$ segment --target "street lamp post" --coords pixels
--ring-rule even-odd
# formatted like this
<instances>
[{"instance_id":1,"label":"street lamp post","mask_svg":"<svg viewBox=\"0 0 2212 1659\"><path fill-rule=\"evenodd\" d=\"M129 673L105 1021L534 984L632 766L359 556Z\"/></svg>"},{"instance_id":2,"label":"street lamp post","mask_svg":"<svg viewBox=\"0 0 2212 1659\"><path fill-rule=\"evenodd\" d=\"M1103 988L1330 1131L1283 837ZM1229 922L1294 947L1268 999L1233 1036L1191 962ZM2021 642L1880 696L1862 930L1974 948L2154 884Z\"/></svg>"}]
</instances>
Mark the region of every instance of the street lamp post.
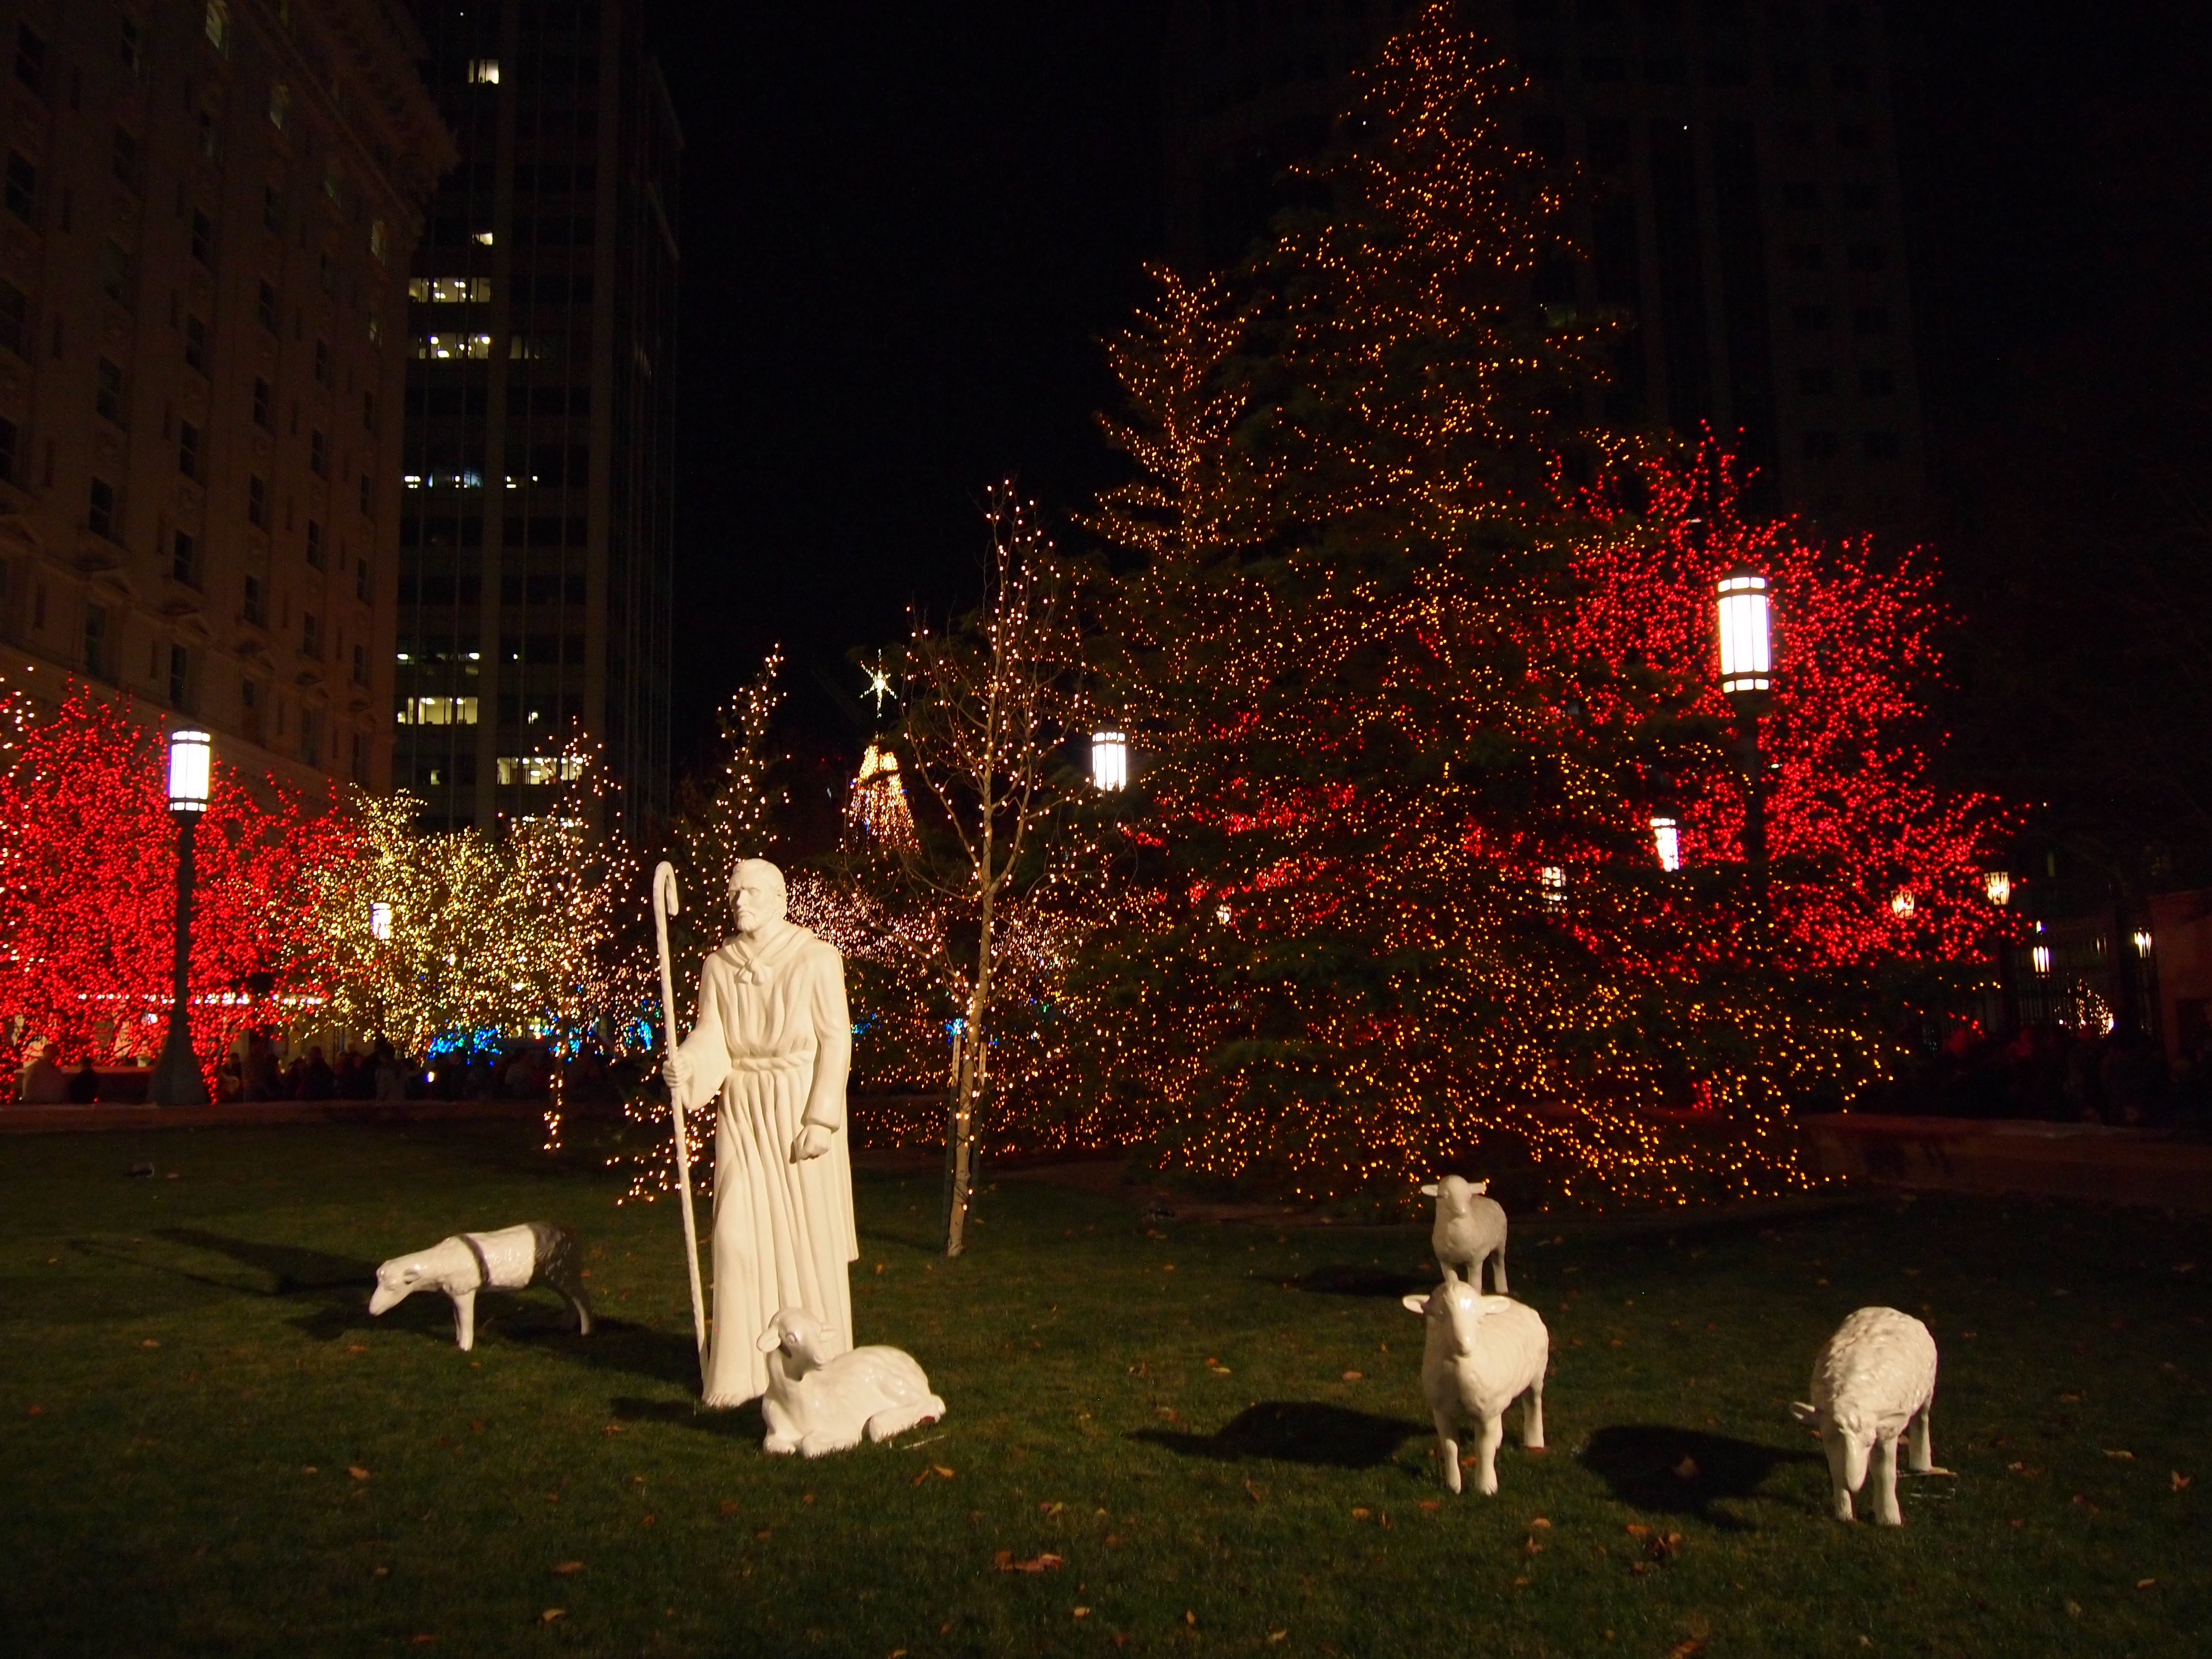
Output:
<instances>
[{"instance_id":1,"label":"street lamp post","mask_svg":"<svg viewBox=\"0 0 2212 1659\"><path fill-rule=\"evenodd\" d=\"M196 830L209 801L211 782L211 738L205 731L178 730L170 733L168 756L168 806L178 830L178 865L173 999L167 1038L151 1082L150 1096L155 1104L167 1106L206 1105L209 1102L204 1079L193 1052L190 1030L189 990L190 943L195 878L194 844Z\"/></svg>"},{"instance_id":2,"label":"street lamp post","mask_svg":"<svg viewBox=\"0 0 2212 1659\"><path fill-rule=\"evenodd\" d=\"M1719 579L1716 590L1716 617L1721 665L1721 688L1735 708L1738 729L1737 758L1747 781L1742 848L1755 896L1763 900L1767 884L1766 782L1759 742L1759 720L1771 703L1773 676L1768 583L1763 575L1741 568Z\"/></svg>"}]
</instances>

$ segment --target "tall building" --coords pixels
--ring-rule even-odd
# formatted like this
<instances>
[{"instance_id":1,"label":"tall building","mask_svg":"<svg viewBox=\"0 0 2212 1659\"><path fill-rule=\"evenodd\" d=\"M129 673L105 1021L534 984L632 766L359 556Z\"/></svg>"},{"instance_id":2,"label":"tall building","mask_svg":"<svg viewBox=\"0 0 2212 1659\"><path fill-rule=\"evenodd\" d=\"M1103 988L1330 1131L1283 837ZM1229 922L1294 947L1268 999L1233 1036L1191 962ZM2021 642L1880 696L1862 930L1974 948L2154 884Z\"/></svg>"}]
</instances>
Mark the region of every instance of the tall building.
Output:
<instances>
[{"instance_id":1,"label":"tall building","mask_svg":"<svg viewBox=\"0 0 2212 1659\"><path fill-rule=\"evenodd\" d=\"M458 140L462 161L437 194L412 278L397 675L395 779L427 799L428 827L494 824L546 811L565 779L563 752L578 732L599 744L614 820L632 830L668 805L673 385L679 133L659 70L645 48L638 0L488 0L424 8L434 94Z\"/></svg>"},{"instance_id":2,"label":"tall building","mask_svg":"<svg viewBox=\"0 0 2212 1659\"><path fill-rule=\"evenodd\" d=\"M144 714L171 709L212 729L221 754L245 771L311 785L339 777L381 787L388 770L405 271L425 197L452 151L415 68L421 38L386 0L201 0L194 4L22 0L0 7L5 174L0 205L0 678L46 701L78 677Z\"/></svg>"},{"instance_id":3,"label":"tall building","mask_svg":"<svg viewBox=\"0 0 2212 1659\"><path fill-rule=\"evenodd\" d=\"M1577 225L1589 258L1539 278L1538 299L1626 314L1636 326L1619 353L1607 413L1691 434L1707 422L1763 471L1765 500L1850 524L1888 525L1911 514L1923 488L1923 435L1905 268L1889 44L1881 9L1870 3L1747 3L1739 0L1467 0L1462 14L1490 33L1538 86L1523 141L1585 167L1594 186ZM1261 6L1239 0L1178 0L1168 64L1170 220L1177 257L1219 264L1264 227L1282 165L1314 149L1345 94L1344 68L1370 52L1408 8L1401 0L1347 0L1340 8Z\"/></svg>"}]
</instances>

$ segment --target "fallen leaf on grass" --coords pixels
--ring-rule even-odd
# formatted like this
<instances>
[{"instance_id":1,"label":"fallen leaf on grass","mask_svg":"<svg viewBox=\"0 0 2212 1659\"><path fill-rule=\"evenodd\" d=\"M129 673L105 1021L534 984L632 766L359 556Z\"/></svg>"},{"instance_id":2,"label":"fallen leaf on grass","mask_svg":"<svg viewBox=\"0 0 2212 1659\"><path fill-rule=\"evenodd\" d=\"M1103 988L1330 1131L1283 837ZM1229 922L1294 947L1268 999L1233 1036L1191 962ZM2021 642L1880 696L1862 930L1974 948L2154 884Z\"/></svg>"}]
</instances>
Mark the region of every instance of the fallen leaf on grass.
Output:
<instances>
[{"instance_id":1,"label":"fallen leaf on grass","mask_svg":"<svg viewBox=\"0 0 2212 1659\"><path fill-rule=\"evenodd\" d=\"M1342 1373L1341 1381L1347 1382L1353 1382L1363 1380L1363 1373L1355 1370L1347 1370Z\"/></svg>"},{"instance_id":2,"label":"fallen leaf on grass","mask_svg":"<svg viewBox=\"0 0 2212 1659\"><path fill-rule=\"evenodd\" d=\"M1544 1516L1539 1516L1533 1518L1529 1524L1533 1528L1548 1529L1552 1523Z\"/></svg>"},{"instance_id":3,"label":"fallen leaf on grass","mask_svg":"<svg viewBox=\"0 0 2212 1659\"><path fill-rule=\"evenodd\" d=\"M550 1570L556 1576L571 1576L584 1570L585 1565L581 1560L571 1560L557 1564Z\"/></svg>"},{"instance_id":4,"label":"fallen leaf on grass","mask_svg":"<svg viewBox=\"0 0 2212 1659\"><path fill-rule=\"evenodd\" d=\"M372 1577L377 1578L383 1578L390 1576L390 1569L386 1566L379 1566L373 1569Z\"/></svg>"},{"instance_id":5,"label":"fallen leaf on grass","mask_svg":"<svg viewBox=\"0 0 2212 1659\"><path fill-rule=\"evenodd\" d=\"M1163 1406L1156 1408L1156 1414L1163 1420L1171 1422L1182 1420L1180 1413L1173 1408Z\"/></svg>"},{"instance_id":6,"label":"fallen leaf on grass","mask_svg":"<svg viewBox=\"0 0 2212 1659\"><path fill-rule=\"evenodd\" d=\"M434 1644L440 1639L436 1635L429 1633L418 1633L410 1638L411 1644L417 1645Z\"/></svg>"},{"instance_id":7,"label":"fallen leaf on grass","mask_svg":"<svg viewBox=\"0 0 2212 1659\"><path fill-rule=\"evenodd\" d=\"M2192 1477L2176 1472L2170 1471L2171 1490L2176 1493L2187 1489L2191 1484Z\"/></svg>"},{"instance_id":8,"label":"fallen leaf on grass","mask_svg":"<svg viewBox=\"0 0 2212 1659\"><path fill-rule=\"evenodd\" d=\"M2111 1449L2106 1449L2104 1454L2107 1458L2120 1461L2134 1462L2134 1455L2131 1450Z\"/></svg>"},{"instance_id":9,"label":"fallen leaf on grass","mask_svg":"<svg viewBox=\"0 0 2212 1659\"><path fill-rule=\"evenodd\" d=\"M1371 1512L1369 1509L1362 1507L1355 1507L1351 1511L1352 1516L1354 1519L1364 1520L1370 1517Z\"/></svg>"},{"instance_id":10,"label":"fallen leaf on grass","mask_svg":"<svg viewBox=\"0 0 2212 1659\"><path fill-rule=\"evenodd\" d=\"M610 1437L624 1431L624 1425L617 1422L611 1422L604 1426L602 1433Z\"/></svg>"},{"instance_id":11,"label":"fallen leaf on grass","mask_svg":"<svg viewBox=\"0 0 2212 1659\"><path fill-rule=\"evenodd\" d=\"M539 1615L541 1623L550 1625L565 1617L567 1609L560 1607L551 1607L546 1609Z\"/></svg>"},{"instance_id":12,"label":"fallen leaf on grass","mask_svg":"<svg viewBox=\"0 0 2212 1659\"><path fill-rule=\"evenodd\" d=\"M1262 1492L1249 1477L1243 1480L1243 1487L1250 1499L1256 1504L1264 1502Z\"/></svg>"},{"instance_id":13,"label":"fallen leaf on grass","mask_svg":"<svg viewBox=\"0 0 2212 1659\"><path fill-rule=\"evenodd\" d=\"M1682 1540L1682 1534L1677 1533L1652 1534L1647 1542L1646 1552L1653 1561L1663 1564L1678 1553Z\"/></svg>"},{"instance_id":14,"label":"fallen leaf on grass","mask_svg":"<svg viewBox=\"0 0 2212 1659\"><path fill-rule=\"evenodd\" d=\"M347 1473L356 1481L365 1481L370 1478L370 1472L364 1468L358 1466L348 1466Z\"/></svg>"},{"instance_id":15,"label":"fallen leaf on grass","mask_svg":"<svg viewBox=\"0 0 2212 1659\"><path fill-rule=\"evenodd\" d=\"M1056 1501L1046 1501L1039 1503L1038 1507L1041 1513L1048 1516L1055 1516L1062 1511L1065 1507L1064 1503Z\"/></svg>"},{"instance_id":16,"label":"fallen leaf on grass","mask_svg":"<svg viewBox=\"0 0 2212 1659\"><path fill-rule=\"evenodd\" d=\"M1082 1619L1089 1617L1092 1610L1090 1607L1078 1606L1072 1609L1073 1616L1077 1619Z\"/></svg>"},{"instance_id":17,"label":"fallen leaf on grass","mask_svg":"<svg viewBox=\"0 0 2212 1659\"><path fill-rule=\"evenodd\" d=\"M1430 1499L1419 1501L1418 1508L1425 1512L1434 1511L1440 1508L1440 1500Z\"/></svg>"},{"instance_id":18,"label":"fallen leaf on grass","mask_svg":"<svg viewBox=\"0 0 2212 1659\"><path fill-rule=\"evenodd\" d=\"M1268 1632L1267 1640L1271 1644L1276 1644L1286 1641L1289 1632L1287 1628Z\"/></svg>"},{"instance_id":19,"label":"fallen leaf on grass","mask_svg":"<svg viewBox=\"0 0 2212 1659\"><path fill-rule=\"evenodd\" d=\"M1704 1650L1705 1643L1701 1638L1688 1638L1668 1650L1668 1659L1692 1659Z\"/></svg>"},{"instance_id":20,"label":"fallen leaf on grass","mask_svg":"<svg viewBox=\"0 0 2212 1659\"><path fill-rule=\"evenodd\" d=\"M1195 1627L1197 1622L1194 1611L1187 1609L1184 1618L1187 1626Z\"/></svg>"},{"instance_id":21,"label":"fallen leaf on grass","mask_svg":"<svg viewBox=\"0 0 2212 1659\"><path fill-rule=\"evenodd\" d=\"M1631 1535L1641 1537L1648 1534L1649 1528L1642 1524L1635 1523L1627 1523L1626 1529Z\"/></svg>"},{"instance_id":22,"label":"fallen leaf on grass","mask_svg":"<svg viewBox=\"0 0 2212 1659\"><path fill-rule=\"evenodd\" d=\"M1696 1479L1700 1472L1693 1457L1686 1455L1672 1470L1678 1479L1688 1480Z\"/></svg>"},{"instance_id":23,"label":"fallen leaf on grass","mask_svg":"<svg viewBox=\"0 0 2212 1659\"><path fill-rule=\"evenodd\" d=\"M1026 1560L1017 1560L1010 1550L1000 1550L994 1554L993 1565L1000 1571L1038 1574L1055 1570L1065 1565L1064 1557L1048 1552Z\"/></svg>"},{"instance_id":24,"label":"fallen leaf on grass","mask_svg":"<svg viewBox=\"0 0 2212 1659\"><path fill-rule=\"evenodd\" d=\"M1107 1548L1117 1548L1125 1541L1120 1534L1109 1534L1101 1540Z\"/></svg>"},{"instance_id":25,"label":"fallen leaf on grass","mask_svg":"<svg viewBox=\"0 0 2212 1659\"><path fill-rule=\"evenodd\" d=\"M955 1470L948 1467L933 1464L931 1468L934 1473L943 1479L951 1480L955 1477Z\"/></svg>"},{"instance_id":26,"label":"fallen leaf on grass","mask_svg":"<svg viewBox=\"0 0 2212 1659\"><path fill-rule=\"evenodd\" d=\"M2157 1582L2154 1577L2146 1577L2137 1581L2136 1586L2139 1590L2154 1587Z\"/></svg>"},{"instance_id":27,"label":"fallen leaf on grass","mask_svg":"<svg viewBox=\"0 0 2212 1659\"><path fill-rule=\"evenodd\" d=\"M162 1346L159 1340L149 1338L143 1340L140 1346L145 1349L157 1349Z\"/></svg>"}]
</instances>

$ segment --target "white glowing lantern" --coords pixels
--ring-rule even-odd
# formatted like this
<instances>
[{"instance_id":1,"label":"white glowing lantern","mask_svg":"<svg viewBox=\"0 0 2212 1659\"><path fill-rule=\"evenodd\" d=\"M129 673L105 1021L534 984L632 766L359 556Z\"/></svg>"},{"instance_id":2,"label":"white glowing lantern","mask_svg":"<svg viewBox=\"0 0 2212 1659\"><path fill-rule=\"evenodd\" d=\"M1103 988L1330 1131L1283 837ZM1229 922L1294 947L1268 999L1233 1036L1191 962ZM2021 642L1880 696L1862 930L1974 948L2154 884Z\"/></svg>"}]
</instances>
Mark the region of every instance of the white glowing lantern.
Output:
<instances>
[{"instance_id":1,"label":"white glowing lantern","mask_svg":"<svg viewBox=\"0 0 2212 1659\"><path fill-rule=\"evenodd\" d=\"M1890 900L1890 907L1894 915L1900 920L1910 920L1917 910L1917 902L1914 894L1908 889L1900 888L1894 892Z\"/></svg>"},{"instance_id":2,"label":"white glowing lantern","mask_svg":"<svg viewBox=\"0 0 2212 1659\"><path fill-rule=\"evenodd\" d=\"M1670 872L1678 871L1680 866L1678 823L1676 820L1669 817L1654 817L1650 820L1657 860L1662 870Z\"/></svg>"},{"instance_id":3,"label":"white glowing lantern","mask_svg":"<svg viewBox=\"0 0 2212 1659\"><path fill-rule=\"evenodd\" d=\"M1771 690L1771 665L1769 600L1766 578L1758 574L1741 569L1720 579L1717 586L1716 602L1721 665L1721 689L1730 696L1764 693Z\"/></svg>"},{"instance_id":4,"label":"white glowing lantern","mask_svg":"<svg viewBox=\"0 0 2212 1659\"><path fill-rule=\"evenodd\" d=\"M1128 750L1126 735L1119 730L1106 729L1093 732L1091 741L1091 776L1094 787L1103 792L1118 791L1127 787L1128 781Z\"/></svg>"},{"instance_id":5,"label":"white glowing lantern","mask_svg":"<svg viewBox=\"0 0 2212 1659\"><path fill-rule=\"evenodd\" d=\"M1565 905L1567 887L1567 872L1563 866L1543 866L1539 872L1540 886L1543 901L1547 908L1557 908Z\"/></svg>"},{"instance_id":6,"label":"white glowing lantern","mask_svg":"<svg viewBox=\"0 0 2212 1659\"><path fill-rule=\"evenodd\" d=\"M170 733L167 787L169 810L173 813L196 815L207 809L211 788L211 737L204 731L181 729Z\"/></svg>"},{"instance_id":7,"label":"white glowing lantern","mask_svg":"<svg viewBox=\"0 0 2212 1659\"><path fill-rule=\"evenodd\" d=\"M2030 954L2033 969L2039 976L2047 976L2051 972L2052 957L2051 948L2045 945L2039 945L2032 947Z\"/></svg>"},{"instance_id":8,"label":"white glowing lantern","mask_svg":"<svg viewBox=\"0 0 2212 1659\"><path fill-rule=\"evenodd\" d=\"M1992 870L1984 873L1984 890L1990 902L2001 907L2008 904L2012 890L2012 879L2008 872L2002 870Z\"/></svg>"},{"instance_id":9,"label":"white glowing lantern","mask_svg":"<svg viewBox=\"0 0 2212 1659\"><path fill-rule=\"evenodd\" d=\"M2132 934L2132 941L2139 957L2147 959L2151 956L2153 948L2153 935L2148 929L2137 929Z\"/></svg>"},{"instance_id":10,"label":"white glowing lantern","mask_svg":"<svg viewBox=\"0 0 2212 1659\"><path fill-rule=\"evenodd\" d=\"M392 936L392 907L389 902L378 901L371 902L369 927L372 937L380 941L388 941Z\"/></svg>"}]
</instances>

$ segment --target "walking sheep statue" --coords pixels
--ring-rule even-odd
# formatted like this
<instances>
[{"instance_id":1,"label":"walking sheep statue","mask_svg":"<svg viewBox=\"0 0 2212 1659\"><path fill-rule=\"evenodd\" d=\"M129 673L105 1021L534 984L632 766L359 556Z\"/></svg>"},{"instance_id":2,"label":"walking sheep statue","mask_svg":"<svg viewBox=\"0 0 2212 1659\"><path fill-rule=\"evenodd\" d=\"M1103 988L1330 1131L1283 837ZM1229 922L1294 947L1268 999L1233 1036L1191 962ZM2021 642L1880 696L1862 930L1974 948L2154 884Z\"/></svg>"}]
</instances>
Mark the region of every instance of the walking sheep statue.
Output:
<instances>
[{"instance_id":1,"label":"walking sheep statue","mask_svg":"<svg viewBox=\"0 0 2212 1659\"><path fill-rule=\"evenodd\" d=\"M1494 1459L1503 1437L1503 1415L1514 1399L1526 1394L1523 1446L1533 1452L1545 1449L1541 1394L1548 1361L1548 1332L1534 1310L1504 1296L1486 1296L1448 1271L1437 1291L1403 1297L1403 1306L1426 1320L1421 1382L1435 1426L1446 1485L1455 1494L1462 1490L1459 1443L1462 1424L1478 1427L1476 1485L1479 1492L1493 1496L1499 1489Z\"/></svg>"},{"instance_id":2,"label":"walking sheep statue","mask_svg":"<svg viewBox=\"0 0 2212 1659\"><path fill-rule=\"evenodd\" d=\"M1486 1196L1487 1180L1474 1182L1449 1175L1420 1188L1421 1194L1436 1198L1436 1216L1431 1236L1431 1250L1441 1268L1456 1272L1480 1292L1482 1283L1482 1263L1491 1258L1496 1295L1509 1295L1505 1257L1508 1220L1502 1206Z\"/></svg>"},{"instance_id":3,"label":"walking sheep statue","mask_svg":"<svg viewBox=\"0 0 2212 1659\"><path fill-rule=\"evenodd\" d=\"M873 1345L835 1353L830 1334L818 1319L803 1309L786 1308L757 1339L757 1348L768 1358L769 1382L763 1401L766 1453L785 1455L795 1451L811 1458L857 1446L863 1437L878 1443L945 1415L945 1401L930 1391L926 1374L914 1358L896 1347Z\"/></svg>"},{"instance_id":4,"label":"walking sheep statue","mask_svg":"<svg viewBox=\"0 0 2212 1659\"><path fill-rule=\"evenodd\" d=\"M582 1290L574 1236L566 1227L547 1223L529 1223L497 1231L454 1235L423 1251L385 1261L377 1270L377 1286L369 1304L370 1314L380 1316L417 1290L440 1290L452 1298L458 1346L464 1352L473 1350L476 1295L480 1289L519 1290L540 1281L562 1295L576 1315L580 1335L591 1334L592 1316Z\"/></svg>"},{"instance_id":5,"label":"walking sheep statue","mask_svg":"<svg viewBox=\"0 0 2212 1659\"><path fill-rule=\"evenodd\" d=\"M1923 1322L1889 1307L1867 1307L1850 1314L1821 1347L1814 1365L1810 1403L1793 1402L1789 1408L1796 1420L1816 1428L1823 1441L1831 1473L1833 1515L1845 1522L1854 1519L1853 1496L1872 1478L1875 1521L1887 1526L1903 1524L1896 1492L1898 1442L1910 1430L1910 1468L1917 1474L1933 1472L1930 1420L1938 1359L1936 1344Z\"/></svg>"}]
</instances>

